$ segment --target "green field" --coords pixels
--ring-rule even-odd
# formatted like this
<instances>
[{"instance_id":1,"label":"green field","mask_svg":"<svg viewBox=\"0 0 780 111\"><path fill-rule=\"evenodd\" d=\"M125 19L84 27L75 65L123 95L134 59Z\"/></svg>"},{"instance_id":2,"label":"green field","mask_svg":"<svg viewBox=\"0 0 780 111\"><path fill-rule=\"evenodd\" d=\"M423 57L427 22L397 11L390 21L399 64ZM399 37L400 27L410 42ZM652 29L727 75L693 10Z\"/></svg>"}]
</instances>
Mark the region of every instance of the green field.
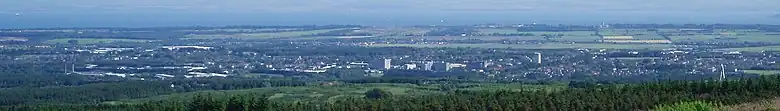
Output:
<instances>
[{"instance_id":1,"label":"green field","mask_svg":"<svg viewBox=\"0 0 780 111\"><path fill-rule=\"evenodd\" d=\"M446 92L440 90L441 84L422 85L389 83L375 83L371 84L350 84L330 86L313 86L291 87L284 87L262 88L238 90L216 91L205 91L175 94L135 99L131 99L108 102L105 103L140 103L146 101L156 101L169 99L182 100L186 100L191 98L196 95L203 94L208 94L217 96L226 95L244 95L248 94L255 95L270 95L269 99L278 101L291 102L297 101L302 102L327 102L342 98L351 97L363 97L366 91L376 88L382 89L392 93L393 95L402 96L416 96L434 94L442 94ZM509 90L520 91L521 89L530 90L536 90L553 91L553 90L566 88L566 85L534 85L512 84L505 84L492 83L488 84L463 84L458 86L462 90Z\"/></svg>"},{"instance_id":2,"label":"green field","mask_svg":"<svg viewBox=\"0 0 780 111\"><path fill-rule=\"evenodd\" d=\"M139 42L137 43L144 42L154 42L159 40L148 40L130 39L102 39L84 38L68 38L66 39L56 39L44 41L44 43L53 44L68 44L68 41L73 40L77 40L78 42L78 44L93 44L104 43L123 42Z\"/></svg>"},{"instance_id":3,"label":"green field","mask_svg":"<svg viewBox=\"0 0 780 111\"><path fill-rule=\"evenodd\" d=\"M522 32L518 32L517 29L512 28L500 29L496 29L492 28L490 29L477 29L478 33L483 34L492 34L496 33L503 34L515 34L520 33Z\"/></svg>"},{"instance_id":4,"label":"green field","mask_svg":"<svg viewBox=\"0 0 780 111\"><path fill-rule=\"evenodd\" d=\"M599 32L599 34L606 36L611 36L632 35L656 35L658 34L654 31L647 31L647 29L600 29Z\"/></svg>"},{"instance_id":5,"label":"green field","mask_svg":"<svg viewBox=\"0 0 780 111\"><path fill-rule=\"evenodd\" d=\"M661 49L672 48L673 46L669 44L564 44L553 43L549 44L444 44L440 45L436 44L378 44L370 45L370 47L410 47L433 48L455 48L459 47L484 48L507 48L530 49L575 49L579 48L594 49L651 49L656 50Z\"/></svg>"},{"instance_id":6,"label":"green field","mask_svg":"<svg viewBox=\"0 0 780 111\"><path fill-rule=\"evenodd\" d=\"M216 34L194 35L188 35L184 38L187 39L226 39L230 38L235 39L269 39L273 38L292 37L296 37L310 35L327 32L339 30L344 30L342 29L323 29L325 30L321 30L299 31L282 32L274 33L255 33L233 34Z\"/></svg>"},{"instance_id":7,"label":"green field","mask_svg":"<svg viewBox=\"0 0 780 111\"><path fill-rule=\"evenodd\" d=\"M729 43L752 42L761 42L776 43L780 43L780 35L769 35L772 33L758 32L728 32L725 34L719 34L719 33L707 35L701 34L692 35L688 36L670 36L671 40L675 42L706 42ZM740 35L733 35L735 34L742 34Z\"/></svg>"},{"instance_id":8,"label":"green field","mask_svg":"<svg viewBox=\"0 0 780 111\"><path fill-rule=\"evenodd\" d=\"M773 75L780 74L780 70L741 70L745 73L757 74L762 75Z\"/></svg>"},{"instance_id":9,"label":"green field","mask_svg":"<svg viewBox=\"0 0 780 111\"><path fill-rule=\"evenodd\" d=\"M557 35L562 34L563 36L559 38L550 38L548 39L552 41L565 42L596 42L601 39L599 36L593 35L596 33L592 31L569 31L567 32L521 32L524 33L530 33L539 36L546 34L551 35Z\"/></svg>"},{"instance_id":10,"label":"green field","mask_svg":"<svg viewBox=\"0 0 780 111\"><path fill-rule=\"evenodd\" d=\"M506 34L518 34L527 33L535 35L533 36L511 37L498 38L484 37L479 38L473 37L482 40L498 40L502 39L515 40L548 40L562 42L595 42L601 39L600 37L593 35L596 33L592 31L579 31L557 32L519 32L515 29L478 29L480 34L491 34L495 33ZM563 36L559 38L552 38L546 39L540 35L544 35L546 34L553 35L557 35L562 34Z\"/></svg>"},{"instance_id":11,"label":"green field","mask_svg":"<svg viewBox=\"0 0 780 111\"><path fill-rule=\"evenodd\" d=\"M780 46L765 46L761 47L749 47L737 48L733 48L719 49L717 50L734 51L739 51L754 52L771 51L780 51Z\"/></svg>"}]
</instances>

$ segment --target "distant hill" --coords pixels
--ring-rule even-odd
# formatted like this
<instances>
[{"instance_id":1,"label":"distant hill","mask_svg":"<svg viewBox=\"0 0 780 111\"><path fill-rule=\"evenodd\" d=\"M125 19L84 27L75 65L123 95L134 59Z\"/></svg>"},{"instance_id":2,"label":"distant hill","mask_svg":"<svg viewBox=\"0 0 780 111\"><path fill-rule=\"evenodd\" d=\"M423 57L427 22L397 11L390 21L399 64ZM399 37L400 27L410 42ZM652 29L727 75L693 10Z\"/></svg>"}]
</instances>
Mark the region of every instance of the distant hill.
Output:
<instances>
[{"instance_id":1,"label":"distant hill","mask_svg":"<svg viewBox=\"0 0 780 111\"><path fill-rule=\"evenodd\" d=\"M780 19L780 14L776 14L771 16L772 18L776 18Z\"/></svg>"}]
</instances>

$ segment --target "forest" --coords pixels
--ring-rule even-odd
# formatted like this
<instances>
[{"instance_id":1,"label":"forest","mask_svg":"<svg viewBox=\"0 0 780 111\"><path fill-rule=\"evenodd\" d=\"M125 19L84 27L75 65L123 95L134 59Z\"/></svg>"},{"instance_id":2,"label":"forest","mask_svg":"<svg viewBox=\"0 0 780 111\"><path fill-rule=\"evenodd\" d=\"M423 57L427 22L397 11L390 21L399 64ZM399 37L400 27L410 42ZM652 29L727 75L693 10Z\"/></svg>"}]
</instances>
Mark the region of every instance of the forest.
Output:
<instances>
[{"instance_id":1,"label":"forest","mask_svg":"<svg viewBox=\"0 0 780 111\"><path fill-rule=\"evenodd\" d=\"M85 104L65 105L61 104L47 105L20 105L4 107L9 110L133 110L156 111L160 110L173 111L187 111L191 110L206 111L239 111L243 110L250 111L258 110L281 111L305 111L310 110L333 111L349 111L424 110L438 111L449 110L476 111L541 111L580 110L618 111L653 109L663 105L694 101L702 101L726 105L731 105L743 103L767 100L780 95L780 76L764 76L759 78L722 81L703 80L697 81L670 81L629 84L593 85L581 88L569 88L551 91L526 90L514 91L505 90L495 91L471 91L455 90L445 94L421 96L396 96L381 89L375 89L366 92L366 96L361 98L349 98L323 104L318 104L303 102L269 101L268 95L260 94L245 95L213 96L204 93L189 100L173 100L151 101L139 104Z\"/></svg>"}]
</instances>

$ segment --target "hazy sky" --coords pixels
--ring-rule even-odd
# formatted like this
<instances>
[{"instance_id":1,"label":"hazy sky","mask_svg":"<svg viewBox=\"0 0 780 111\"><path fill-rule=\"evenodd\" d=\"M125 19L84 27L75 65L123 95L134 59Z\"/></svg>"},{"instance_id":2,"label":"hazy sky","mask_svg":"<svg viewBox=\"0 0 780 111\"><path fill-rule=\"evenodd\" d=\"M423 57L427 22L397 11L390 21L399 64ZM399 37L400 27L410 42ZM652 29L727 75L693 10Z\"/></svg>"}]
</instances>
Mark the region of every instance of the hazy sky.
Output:
<instances>
[{"instance_id":1,"label":"hazy sky","mask_svg":"<svg viewBox=\"0 0 780 111\"><path fill-rule=\"evenodd\" d=\"M231 25L257 25L336 24L387 25L412 25L431 24L454 25L488 23L526 23L535 22L551 24L597 24L602 22L615 23L725 23L748 24L780 24L780 17L770 18L776 14L780 14L780 0L0 0L0 28L39 27L80 27L125 26L139 27L152 26ZM447 20L442 24L440 20Z\"/></svg>"},{"instance_id":2,"label":"hazy sky","mask_svg":"<svg viewBox=\"0 0 780 111\"><path fill-rule=\"evenodd\" d=\"M419 12L487 12L516 11L561 12L619 12L623 11L642 12L669 12L673 11L692 12L749 12L754 13L758 12L769 13L780 12L780 0L0 0L0 12L8 13L29 12L76 12L80 13L101 12L280 12L284 13L291 12L320 12L324 13L341 12L406 12L410 11Z\"/></svg>"}]
</instances>

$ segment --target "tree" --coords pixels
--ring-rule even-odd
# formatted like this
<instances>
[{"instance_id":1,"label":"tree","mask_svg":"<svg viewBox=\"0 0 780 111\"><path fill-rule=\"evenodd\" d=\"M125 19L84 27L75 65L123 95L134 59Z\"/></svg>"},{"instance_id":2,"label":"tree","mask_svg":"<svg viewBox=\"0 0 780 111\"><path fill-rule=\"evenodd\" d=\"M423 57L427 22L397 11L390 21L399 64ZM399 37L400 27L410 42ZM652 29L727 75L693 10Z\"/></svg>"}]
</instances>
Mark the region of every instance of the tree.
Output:
<instances>
[{"instance_id":1,"label":"tree","mask_svg":"<svg viewBox=\"0 0 780 111\"><path fill-rule=\"evenodd\" d=\"M236 96L234 96L230 98L227 104L227 110L230 111L244 111L246 107L245 101L246 102L243 98Z\"/></svg>"},{"instance_id":2,"label":"tree","mask_svg":"<svg viewBox=\"0 0 780 111\"><path fill-rule=\"evenodd\" d=\"M377 99L388 98L392 96L392 94L391 93L381 89L376 88L371 90L370 90L365 93L365 97L369 99Z\"/></svg>"},{"instance_id":3,"label":"tree","mask_svg":"<svg viewBox=\"0 0 780 111\"><path fill-rule=\"evenodd\" d=\"M74 45L80 44L79 43L79 41L77 40L68 40L67 43Z\"/></svg>"}]
</instances>

